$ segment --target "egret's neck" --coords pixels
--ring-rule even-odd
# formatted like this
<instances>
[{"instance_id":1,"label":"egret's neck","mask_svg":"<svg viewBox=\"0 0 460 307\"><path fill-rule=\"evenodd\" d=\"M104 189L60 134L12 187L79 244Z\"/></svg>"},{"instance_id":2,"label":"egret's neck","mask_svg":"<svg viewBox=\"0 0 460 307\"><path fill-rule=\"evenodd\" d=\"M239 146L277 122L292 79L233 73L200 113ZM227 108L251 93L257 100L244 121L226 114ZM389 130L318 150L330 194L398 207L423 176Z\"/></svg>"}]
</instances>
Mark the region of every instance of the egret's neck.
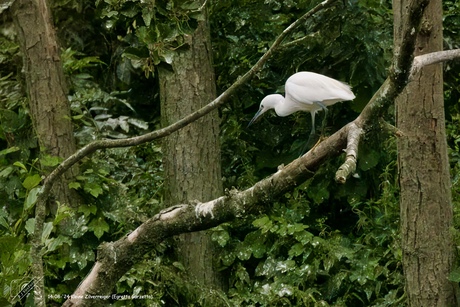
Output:
<instances>
[{"instance_id":1,"label":"egret's neck","mask_svg":"<svg viewBox=\"0 0 460 307\"><path fill-rule=\"evenodd\" d=\"M282 97L281 98L275 107L275 111L278 116L283 117L287 116L299 110L297 107L297 104L295 103L290 102L289 100L280 95Z\"/></svg>"}]
</instances>

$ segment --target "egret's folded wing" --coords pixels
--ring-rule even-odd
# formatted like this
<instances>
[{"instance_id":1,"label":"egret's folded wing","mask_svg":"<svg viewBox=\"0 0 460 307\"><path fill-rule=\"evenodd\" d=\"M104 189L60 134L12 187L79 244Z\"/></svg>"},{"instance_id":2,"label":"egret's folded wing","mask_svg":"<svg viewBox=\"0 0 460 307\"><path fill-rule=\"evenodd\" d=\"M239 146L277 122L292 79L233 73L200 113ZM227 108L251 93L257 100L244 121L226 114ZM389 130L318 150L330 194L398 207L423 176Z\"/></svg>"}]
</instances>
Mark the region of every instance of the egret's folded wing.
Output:
<instances>
[{"instance_id":1,"label":"egret's folded wing","mask_svg":"<svg viewBox=\"0 0 460 307\"><path fill-rule=\"evenodd\" d=\"M307 104L311 104L315 102L321 102L326 106L331 105L339 101L352 100L356 97L351 90L349 85L328 77L318 74L310 72L300 72L291 76L286 82L285 90L286 92L286 97L299 103Z\"/></svg>"}]
</instances>

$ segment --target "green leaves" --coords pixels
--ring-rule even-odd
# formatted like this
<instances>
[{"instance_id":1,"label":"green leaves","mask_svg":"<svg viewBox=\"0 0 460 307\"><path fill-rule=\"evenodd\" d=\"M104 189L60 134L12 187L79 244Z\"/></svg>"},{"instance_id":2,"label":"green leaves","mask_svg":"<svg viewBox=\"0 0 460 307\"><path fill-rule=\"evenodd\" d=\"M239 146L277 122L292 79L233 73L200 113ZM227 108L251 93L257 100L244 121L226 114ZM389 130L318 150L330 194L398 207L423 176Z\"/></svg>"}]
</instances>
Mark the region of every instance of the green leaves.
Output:
<instances>
[{"instance_id":1,"label":"green leaves","mask_svg":"<svg viewBox=\"0 0 460 307\"><path fill-rule=\"evenodd\" d=\"M38 195L41 191L41 187L34 187L33 189L29 191L25 202L24 209L24 210L28 210L29 209L36 203L38 196Z\"/></svg>"},{"instance_id":2,"label":"green leaves","mask_svg":"<svg viewBox=\"0 0 460 307\"><path fill-rule=\"evenodd\" d=\"M97 56L86 56L82 53L77 51L70 48L66 49L61 51L61 57L63 64L64 72L69 75L75 74L77 72L81 72L86 69L91 67L106 64L100 60Z\"/></svg>"},{"instance_id":3,"label":"green leaves","mask_svg":"<svg viewBox=\"0 0 460 307\"><path fill-rule=\"evenodd\" d=\"M25 178L22 184L25 189L30 190L38 185L41 181L41 176L38 174L32 174L34 175L30 175Z\"/></svg>"},{"instance_id":4,"label":"green leaves","mask_svg":"<svg viewBox=\"0 0 460 307\"><path fill-rule=\"evenodd\" d=\"M216 242L222 247L226 246L230 239L230 235L229 234L225 229L221 227L217 227L216 229L212 231L212 235L211 236L212 240Z\"/></svg>"},{"instance_id":5,"label":"green leaves","mask_svg":"<svg viewBox=\"0 0 460 307\"><path fill-rule=\"evenodd\" d=\"M155 5L139 1L123 1L113 3L109 1L105 1L101 6L102 10L102 16L107 19L107 25L112 28L119 26L124 26L124 22L130 24L129 31L125 28L121 29L125 32L123 39L129 45L124 56L132 61L133 66L140 64L147 76L155 71L151 65L158 65L161 63L166 63L170 64L177 49L187 45L185 36L192 34L196 26L197 22L203 20L204 15L199 2L195 1L155 1ZM148 53L144 52L148 49Z\"/></svg>"},{"instance_id":6,"label":"green leaves","mask_svg":"<svg viewBox=\"0 0 460 307\"><path fill-rule=\"evenodd\" d=\"M30 245L24 243L24 236L22 235L16 236L4 235L0 237L0 281L1 297L8 298L7 302L11 303L13 299L21 289L22 281L24 277L28 277L28 272L30 269L31 262L30 255Z\"/></svg>"},{"instance_id":7,"label":"green leaves","mask_svg":"<svg viewBox=\"0 0 460 307\"><path fill-rule=\"evenodd\" d=\"M27 196L24 205L24 210L26 211L30 209L36 202L38 197L38 195L41 191L41 187L38 186L42 180L40 175L38 174L32 174L34 175L29 175L23 180L22 185L27 191ZM25 166L21 164L21 168L25 168Z\"/></svg>"},{"instance_id":8,"label":"green leaves","mask_svg":"<svg viewBox=\"0 0 460 307\"><path fill-rule=\"evenodd\" d=\"M19 151L20 149L19 147L13 146L15 147L10 147L6 149L0 151L0 156L3 156L8 154L11 153Z\"/></svg>"},{"instance_id":9,"label":"green leaves","mask_svg":"<svg viewBox=\"0 0 460 307\"><path fill-rule=\"evenodd\" d=\"M272 229L273 224L269 217L265 215L264 216L258 219L254 220L252 224L256 227L260 228L263 233L268 231L271 229Z\"/></svg>"},{"instance_id":10,"label":"green leaves","mask_svg":"<svg viewBox=\"0 0 460 307\"><path fill-rule=\"evenodd\" d=\"M8 218L8 216L6 212L2 210L0 210L0 226L4 227L5 229L9 229L10 227L9 223L7 222Z\"/></svg>"},{"instance_id":11,"label":"green leaves","mask_svg":"<svg viewBox=\"0 0 460 307\"><path fill-rule=\"evenodd\" d=\"M253 228L247 233L242 241L237 243L232 252L235 256L234 265L242 266L235 275L233 297L236 305L249 301L253 304L272 305L281 298L294 305L301 301L310 302L315 301L322 304L341 304L352 306L368 306L378 302L385 302L390 306L398 306L403 296L402 273L400 269L401 254L399 248L397 202L394 197L396 187L389 182L395 172L395 165L392 161L379 177L388 183L381 186L382 197L379 203L369 202L360 202L370 187L360 180L347 186L337 188L327 175L336 165L325 165L314 178L286 195L279 203L275 203L270 213L257 217L252 223ZM335 208L345 201L344 211L351 207L350 215ZM372 172L384 159L380 158L367 172ZM253 272L242 268L255 268L254 272L247 277L248 272ZM254 287L252 291L248 291L247 287Z\"/></svg>"},{"instance_id":12,"label":"green leaves","mask_svg":"<svg viewBox=\"0 0 460 307\"><path fill-rule=\"evenodd\" d=\"M43 167L54 167L58 165L63 159L59 157L55 156L47 155L45 155L40 158L40 165Z\"/></svg>"},{"instance_id":13,"label":"green leaves","mask_svg":"<svg viewBox=\"0 0 460 307\"><path fill-rule=\"evenodd\" d=\"M453 282L457 282L456 283L460 282L460 267L455 268L452 272L450 272L449 276L449 280Z\"/></svg>"},{"instance_id":14,"label":"green leaves","mask_svg":"<svg viewBox=\"0 0 460 307\"><path fill-rule=\"evenodd\" d=\"M92 219L92 220L88 226L89 230L92 230L94 234L98 239L101 238L104 233L109 231L109 227L110 228L106 221L101 217L100 217Z\"/></svg>"},{"instance_id":15,"label":"green leaves","mask_svg":"<svg viewBox=\"0 0 460 307\"><path fill-rule=\"evenodd\" d=\"M85 184L84 187L85 192L89 193L90 194L96 198L103 193L103 190L101 185L95 182L89 182Z\"/></svg>"}]
</instances>

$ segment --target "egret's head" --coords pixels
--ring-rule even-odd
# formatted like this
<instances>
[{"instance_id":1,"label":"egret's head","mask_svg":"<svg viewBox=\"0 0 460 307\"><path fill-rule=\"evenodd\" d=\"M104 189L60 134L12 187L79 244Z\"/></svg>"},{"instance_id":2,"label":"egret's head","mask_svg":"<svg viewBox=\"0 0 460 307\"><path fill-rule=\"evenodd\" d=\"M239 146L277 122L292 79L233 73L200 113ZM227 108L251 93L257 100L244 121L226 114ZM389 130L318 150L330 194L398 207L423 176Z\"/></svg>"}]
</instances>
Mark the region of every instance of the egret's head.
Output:
<instances>
[{"instance_id":1,"label":"egret's head","mask_svg":"<svg viewBox=\"0 0 460 307\"><path fill-rule=\"evenodd\" d=\"M262 114L271 109L274 109L277 104L284 99L282 95L278 94L274 94L266 96L262 101L261 101L259 109L250 122L249 121L248 127L254 123Z\"/></svg>"}]
</instances>

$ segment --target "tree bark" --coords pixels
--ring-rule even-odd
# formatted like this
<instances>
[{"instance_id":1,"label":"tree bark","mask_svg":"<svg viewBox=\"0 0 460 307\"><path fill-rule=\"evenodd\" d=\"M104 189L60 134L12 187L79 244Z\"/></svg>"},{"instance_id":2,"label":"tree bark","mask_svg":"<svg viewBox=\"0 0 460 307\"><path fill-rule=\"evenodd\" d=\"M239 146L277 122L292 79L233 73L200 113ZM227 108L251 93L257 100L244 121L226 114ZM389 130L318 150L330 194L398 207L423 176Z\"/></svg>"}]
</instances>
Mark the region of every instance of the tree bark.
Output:
<instances>
[{"instance_id":1,"label":"tree bark","mask_svg":"<svg viewBox=\"0 0 460 307\"><path fill-rule=\"evenodd\" d=\"M56 156L64 159L76 152L76 147L70 115L70 107L66 96L67 90L56 35L52 21L51 14L46 0L17 0L11 6L12 14L18 36L23 59L23 70L25 75L26 87L29 103L29 109L34 129L39 142L41 156L47 155ZM46 207L38 203L35 208L35 227L32 242L31 256L33 261L32 270L34 278L34 298L35 306L46 306L46 299L44 289L44 275L42 257L42 247L41 236L46 215ZM55 199L61 203L76 206L79 197L67 185L68 179L76 171L75 167L68 170L63 177L53 188L52 193ZM42 174L46 175L52 169L41 168ZM55 211L57 202L48 202Z\"/></svg>"},{"instance_id":2,"label":"tree bark","mask_svg":"<svg viewBox=\"0 0 460 307\"><path fill-rule=\"evenodd\" d=\"M165 181L165 205L170 206L176 204L195 200L206 201L222 195L220 150L219 139L219 119L217 111L213 111L208 115L166 138L163 143L163 158ZM172 70L165 68L159 68L162 123L166 126L173 123L204 106L216 96L209 28L207 18L198 25L193 35L186 37L189 45L187 49L176 52L171 65ZM214 288L222 289L224 284L223 278L213 266L214 254L214 245L208 232L195 232L180 235L177 240L178 256L184 266L190 282L197 282L202 285Z\"/></svg>"},{"instance_id":3,"label":"tree bark","mask_svg":"<svg viewBox=\"0 0 460 307\"><path fill-rule=\"evenodd\" d=\"M422 68L405 89L396 101L397 128L403 133L398 139L398 160L401 195L400 203L403 258L403 266L409 305L418 307L447 306L456 306L456 287L448 279L454 260L454 251L449 229L452 225L453 219L451 200L450 180L445 128L443 101L443 87L442 64L437 64ZM442 46L442 2L438 0L429 2L423 17L420 31L417 37L414 56L441 50ZM407 27L406 18L408 0L394 1L395 49L402 41L402 32Z\"/></svg>"},{"instance_id":4,"label":"tree bark","mask_svg":"<svg viewBox=\"0 0 460 307\"><path fill-rule=\"evenodd\" d=\"M70 108L67 96L67 88L61 61L59 48L48 4L45 0L16 0L11 7L14 21L16 27L23 56L23 66L29 103L29 108L34 129L38 139L41 153L62 158L66 158L76 151L76 147L70 115ZM75 199L75 194L66 186L66 179L57 184L53 194L61 203L72 204ZM67 179L71 174L72 170L66 174ZM46 173L50 169L41 169Z\"/></svg>"}]
</instances>

